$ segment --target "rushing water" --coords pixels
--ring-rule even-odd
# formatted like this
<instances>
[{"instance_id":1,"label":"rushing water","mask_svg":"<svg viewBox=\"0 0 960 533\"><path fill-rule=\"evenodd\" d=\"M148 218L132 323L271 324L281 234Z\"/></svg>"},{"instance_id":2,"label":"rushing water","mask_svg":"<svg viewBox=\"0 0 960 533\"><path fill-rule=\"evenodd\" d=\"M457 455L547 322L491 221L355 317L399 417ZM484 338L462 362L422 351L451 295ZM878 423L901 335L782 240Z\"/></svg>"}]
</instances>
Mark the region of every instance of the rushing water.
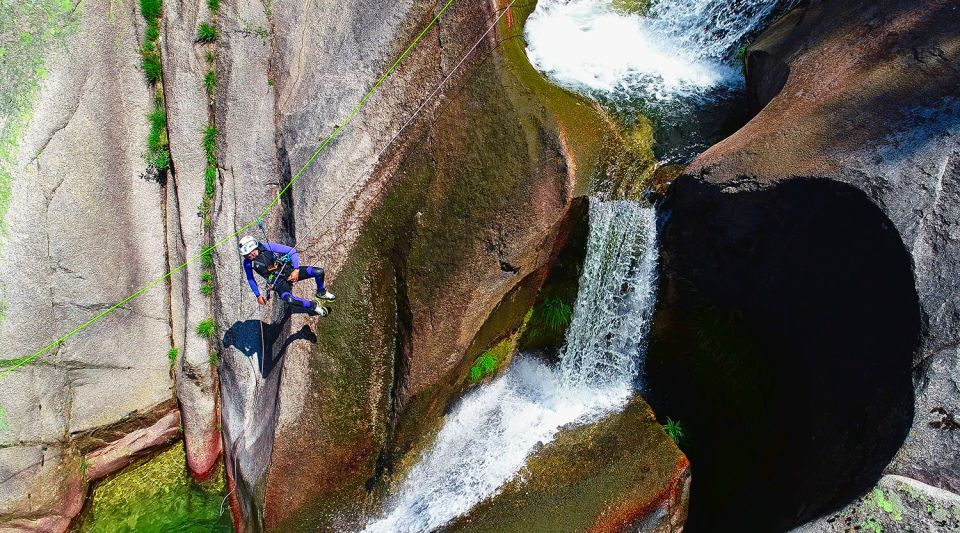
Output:
<instances>
[{"instance_id":1,"label":"rushing water","mask_svg":"<svg viewBox=\"0 0 960 533\"><path fill-rule=\"evenodd\" d=\"M590 201L590 232L580 290L559 368L550 367L533 357L520 355L502 377L467 394L448 417L434 444L408 474L399 490L390 498L387 515L367 526L369 532L416 532L437 529L492 495L521 471L530 452L540 443L550 442L562 426L573 422L586 423L623 405L630 393L635 379L654 297L655 229L653 210L628 201Z\"/></svg>"},{"instance_id":2,"label":"rushing water","mask_svg":"<svg viewBox=\"0 0 960 533\"><path fill-rule=\"evenodd\" d=\"M665 160L687 160L713 142L741 118L736 100L742 92L743 78L738 52L744 44L795 0L653 0L647 14L631 14L614 9L611 0L540 0L525 26L528 55L533 65L557 83L596 98L627 122L639 113L651 117L657 130L658 155Z\"/></svg>"}]
</instances>

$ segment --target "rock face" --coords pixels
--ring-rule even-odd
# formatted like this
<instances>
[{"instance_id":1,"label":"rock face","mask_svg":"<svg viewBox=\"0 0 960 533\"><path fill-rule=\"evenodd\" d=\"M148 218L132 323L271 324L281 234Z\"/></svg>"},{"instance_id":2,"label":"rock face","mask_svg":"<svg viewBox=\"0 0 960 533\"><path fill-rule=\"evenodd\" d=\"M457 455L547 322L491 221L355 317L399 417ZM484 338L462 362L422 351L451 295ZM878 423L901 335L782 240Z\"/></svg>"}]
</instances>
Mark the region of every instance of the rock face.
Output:
<instances>
[{"instance_id":1,"label":"rock face","mask_svg":"<svg viewBox=\"0 0 960 533\"><path fill-rule=\"evenodd\" d=\"M42 72L36 93L23 96L30 107L4 111L0 123L5 127L23 118L24 127L4 148L5 168L10 170L11 192L5 217L0 275L4 313L0 326L0 345L4 346L3 367L40 348L166 272L163 191L156 182L145 179L146 166L141 156L148 130L146 116L152 104L150 92L139 65L140 19L133 2L119 3L102 0L73 6L55 3L67 12L50 20L66 26L45 29L53 34L63 32L63 39L44 48L38 72ZM169 296L161 285L27 365L3 376L0 386L0 442L3 485L0 524L31 524L52 531L64 529L82 501L84 484L79 472L80 458L71 440L132 415L148 412L172 396L172 383L165 354L170 345ZM1 16L16 16L21 9L53 9L52 2L19 5ZM24 57L14 56L3 60L20 61ZM19 22L4 28L19 28Z\"/></svg>"},{"instance_id":2,"label":"rock face","mask_svg":"<svg viewBox=\"0 0 960 533\"><path fill-rule=\"evenodd\" d=\"M960 531L960 498L957 494L930 486L911 478L894 475L884 475L874 488L840 511L813 521L795 529L794 533L840 532L853 530L868 531Z\"/></svg>"},{"instance_id":3,"label":"rock face","mask_svg":"<svg viewBox=\"0 0 960 533\"><path fill-rule=\"evenodd\" d=\"M682 531L686 517L690 483L689 462L662 430L645 401L635 396L623 411L586 426L565 430L557 439L536 452L529 458L525 471L496 494L447 527L451 531L478 531L517 532L529 531L532 523L544 531L580 531L603 532L637 531L663 533Z\"/></svg>"},{"instance_id":4,"label":"rock face","mask_svg":"<svg viewBox=\"0 0 960 533\"><path fill-rule=\"evenodd\" d=\"M661 288L647 372L656 412L684 420L695 437L690 452L693 468L690 531L728 524L747 529L787 528L837 509L866 491L884 472L902 475L950 492L960 491L960 437L955 420L960 359L959 283L954 275L960 262L960 100L958 96L960 46L952 22L960 13L957 3L944 1L917 3L895 1L838 3L812 1L776 22L747 50L748 90L760 111L745 127L697 158L672 185L663 204ZM734 504L748 497L757 513L743 514Z\"/></svg>"},{"instance_id":5,"label":"rock face","mask_svg":"<svg viewBox=\"0 0 960 533\"><path fill-rule=\"evenodd\" d=\"M529 307L555 250L555 243L579 177L589 177L598 163L597 139L609 131L591 105L565 94L546 100L546 83L526 64L510 69L504 52L494 47L499 35L520 30L513 15L482 40L483 32L498 13L487 3L455 3L352 123L298 180L266 222L270 239L297 242L303 264L322 265L338 298L331 316L322 320L285 313L274 303L258 316L231 249L216 254L218 322L223 331L224 363L220 368L228 467L237 487L234 505L248 527L272 530L331 528L348 523L379 495L393 464L432 431L471 361L465 355L489 315L507 294L522 294ZM223 181L215 206L214 236L228 234L251 218L294 176L324 138L436 12L433 2L412 2L374 13L360 5L275 6L268 15L260 6L226 5L219 15L225 30L218 58L217 126L221 134ZM441 94L386 152L387 144L418 105L477 41L481 42ZM590 120L592 142L568 132L565 119ZM268 37L241 29L263 27ZM489 336L507 333L511 322Z\"/></svg>"}]
</instances>

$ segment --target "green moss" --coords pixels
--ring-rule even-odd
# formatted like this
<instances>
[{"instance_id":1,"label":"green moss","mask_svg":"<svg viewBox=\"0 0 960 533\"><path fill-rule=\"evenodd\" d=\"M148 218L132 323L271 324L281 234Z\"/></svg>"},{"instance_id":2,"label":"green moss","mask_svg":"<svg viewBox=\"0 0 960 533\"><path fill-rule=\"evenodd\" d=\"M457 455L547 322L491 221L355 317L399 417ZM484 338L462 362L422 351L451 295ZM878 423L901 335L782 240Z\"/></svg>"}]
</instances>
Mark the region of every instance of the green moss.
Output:
<instances>
[{"instance_id":1,"label":"green moss","mask_svg":"<svg viewBox=\"0 0 960 533\"><path fill-rule=\"evenodd\" d=\"M0 435L10 430L9 424L7 418L7 413L5 408L0 404Z\"/></svg>"},{"instance_id":2,"label":"green moss","mask_svg":"<svg viewBox=\"0 0 960 533\"><path fill-rule=\"evenodd\" d=\"M875 488L873 494L876 504L880 510L889 514L894 521L902 521L902 509L887 497L883 490L879 488Z\"/></svg>"},{"instance_id":3,"label":"green moss","mask_svg":"<svg viewBox=\"0 0 960 533\"><path fill-rule=\"evenodd\" d=\"M620 12L632 14L645 15L649 10L651 4L651 0L612 0L612 7Z\"/></svg>"},{"instance_id":4,"label":"green moss","mask_svg":"<svg viewBox=\"0 0 960 533\"><path fill-rule=\"evenodd\" d=\"M204 22L199 25L197 33L197 41L203 43L210 43L215 42L218 38L218 32L215 27L208 23Z\"/></svg>"},{"instance_id":5,"label":"green moss","mask_svg":"<svg viewBox=\"0 0 960 533\"><path fill-rule=\"evenodd\" d=\"M198 484L192 481L187 471L183 445L181 441L148 461L127 469L97 485L94 490L84 513L77 521L76 531L84 533L110 533L121 532L156 533L176 531L187 532L224 532L233 531L228 508L221 515L221 504L226 492L222 472L218 472L210 483Z\"/></svg>"},{"instance_id":6,"label":"green moss","mask_svg":"<svg viewBox=\"0 0 960 533\"><path fill-rule=\"evenodd\" d=\"M0 178L0 242L6 237L6 229L3 223L10 202L11 182L22 134L32 115L32 109L40 81L46 74L44 59L54 50L66 51L66 44L69 36L75 33L79 25L81 5L74 9L73 3L65 0L36 0L28 2L24 1L4 2L0 11L0 118ZM0 321L4 312L0 308Z\"/></svg>"},{"instance_id":7,"label":"green moss","mask_svg":"<svg viewBox=\"0 0 960 533\"><path fill-rule=\"evenodd\" d=\"M211 366L217 366L219 358L219 354L216 352L211 352L209 355L209 362Z\"/></svg>"},{"instance_id":8,"label":"green moss","mask_svg":"<svg viewBox=\"0 0 960 533\"><path fill-rule=\"evenodd\" d=\"M197 324L196 329L196 333L200 336L204 338L208 339L212 338L215 332L214 324L212 319L206 319Z\"/></svg>"},{"instance_id":9,"label":"green moss","mask_svg":"<svg viewBox=\"0 0 960 533\"><path fill-rule=\"evenodd\" d=\"M870 518L865 520L861 527L862 529L876 533L882 533L883 529L882 525L876 518Z\"/></svg>"}]
</instances>

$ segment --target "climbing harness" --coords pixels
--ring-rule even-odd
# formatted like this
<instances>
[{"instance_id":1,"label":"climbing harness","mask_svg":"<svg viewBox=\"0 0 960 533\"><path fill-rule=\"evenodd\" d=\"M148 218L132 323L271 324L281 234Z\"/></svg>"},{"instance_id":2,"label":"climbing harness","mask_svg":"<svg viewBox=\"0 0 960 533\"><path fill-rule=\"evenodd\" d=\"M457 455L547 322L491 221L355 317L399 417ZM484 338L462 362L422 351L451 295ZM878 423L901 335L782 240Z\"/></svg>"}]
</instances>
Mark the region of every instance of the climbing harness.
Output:
<instances>
[{"instance_id":1,"label":"climbing harness","mask_svg":"<svg viewBox=\"0 0 960 533\"><path fill-rule=\"evenodd\" d=\"M447 11L455 0L448 0L443 6L410 43L391 66L379 77L348 114L326 138L258 216L230 234L221 239L158 278L139 289L33 353L13 360L16 361L0 371L0 378L30 363L104 317L114 312L142 294L152 289L249 229L256 224L262 224L262 220L279 202L282 197L300 178L316 159L358 114L372 96L418 44ZM436 88L404 123L382 149L374 156L378 160L435 96L509 11L517 0L511 0L477 41L441 81ZM325 218L350 192L363 178L362 174L323 214L320 218Z\"/></svg>"}]
</instances>

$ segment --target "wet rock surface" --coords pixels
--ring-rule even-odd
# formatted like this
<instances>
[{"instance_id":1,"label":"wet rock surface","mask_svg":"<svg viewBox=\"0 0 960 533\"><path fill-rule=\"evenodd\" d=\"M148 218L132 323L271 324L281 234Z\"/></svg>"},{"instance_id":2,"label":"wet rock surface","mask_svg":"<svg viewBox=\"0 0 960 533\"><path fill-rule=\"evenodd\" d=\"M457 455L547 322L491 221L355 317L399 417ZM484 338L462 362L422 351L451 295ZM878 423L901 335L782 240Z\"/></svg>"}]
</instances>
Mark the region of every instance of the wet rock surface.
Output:
<instances>
[{"instance_id":1,"label":"wet rock surface","mask_svg":"<svg viewBox=\"0 0 960 533\"><path fill-rule=\"evenodd\" d=\"M581 427L567 428L553 441L537 450L531 455L523 472L496 494L448 526L447 531L485 531L518 532L530 531L531 524L544 531L590 531L599 532L638 531L664 533L682 531L687 512L690 483L689 462L664 432L645 401L635 396L622 411Z\"/></svg>"},{"instance_id":2,"label":"wet rock surface","mask_svg":"<svg viewBox=\"0 0 960 533\"><path fill-rule=\"evenodd\" d=\"M662 206L663 277L648 372L657 414L688 417L693 468L690 531L702 530L716 520L784 527L833 511L865 492L884 472L903 475L952 492L958 491L960 432L949 429L957 398L958 326L955 306L960 288L953 276L960 262L958 239L960 156L960 109L955 91L960 75L955 66L960 51L952 23L958 12L955 2L809 2L775 23L747 51L748 90L761 110L746 126L696 159L672 185ZM755 507L769 516L735 516L722 502L772 469L781 482L741 493L766 500L773 493L813 490L813 499L789 497ZM757 435L766 451L803 447L771 464L749 453L751 437ZM832 450L846 466L861 464L839 484L830 454L803 467L818 451ZM714 420L699 419L679 390L691 392ZM713 477L698 474L714 461L739 465ZM827 490L814 489L818 476ZM815 411L818 424L806 424Z\"/></svg>"}]
</instances>

